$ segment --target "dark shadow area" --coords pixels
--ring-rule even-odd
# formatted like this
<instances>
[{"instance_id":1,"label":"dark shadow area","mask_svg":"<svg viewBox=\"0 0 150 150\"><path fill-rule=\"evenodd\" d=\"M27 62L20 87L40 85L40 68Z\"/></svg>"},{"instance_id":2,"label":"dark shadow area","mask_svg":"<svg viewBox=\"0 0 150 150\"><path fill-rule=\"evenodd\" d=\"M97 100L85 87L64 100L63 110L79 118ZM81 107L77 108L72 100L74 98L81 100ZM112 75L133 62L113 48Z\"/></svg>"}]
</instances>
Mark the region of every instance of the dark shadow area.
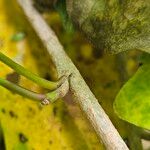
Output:
<instances>
[{"instance_id":1,"label":"dark shadow area","mask_svg":"<svg viewBox=\"0 0 150 150\"><path fill-rule=\"evenodd\" d=\"M1 123L0 125L0 150L6 150L5 145L4 137L3 132L1 127Z\"/></svg>"}]
</instances>

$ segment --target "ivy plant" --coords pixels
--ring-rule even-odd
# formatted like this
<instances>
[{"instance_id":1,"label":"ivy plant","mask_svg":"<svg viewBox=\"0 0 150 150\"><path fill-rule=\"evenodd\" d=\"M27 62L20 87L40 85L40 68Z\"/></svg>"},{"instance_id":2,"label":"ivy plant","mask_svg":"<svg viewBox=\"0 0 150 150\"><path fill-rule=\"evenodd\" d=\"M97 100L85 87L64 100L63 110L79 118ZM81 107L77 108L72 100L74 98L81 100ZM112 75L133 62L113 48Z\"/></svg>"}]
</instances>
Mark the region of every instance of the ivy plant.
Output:
<instances>
[{"instance_id":1,"label":"ivy plant","mask_svg":"<svg viewBox=\"0 0 150 150\"><path fill-rule=\"evenodd\" d=\"M141 1L143 0L126 0L122 1L114 0L84 0L86 1L78 0L66 0L68 14L76 26L82 31L97 50L101 51L105 51L111 53L119 53L123 51L130 51L136 49L138 49L145 52L150 53L150 5L149 0ZM114 109L117 114L120 118L140 127L150 129L150 91L149 93L150 77L149 75L150 71L150 65L149 61L150 57L147 53L147 58L143 58L143 66L141 66L135 74L121 89L115 100L114 105Z\"/></svg>"},{"instance_id":2,"label":"ivy plant","mask_svg":"<svg viewBox=\"0 0 150 150\"><path fill-rule=\"evenodd\" d=\"M39 94L24 88L5 79L1 78L0 79L0 85L12 91L21 95L29 98L35 100L41 101L42 104L49 104L49 103L54 101L59 98L60 92L59 90L56 90L63 83L65 78L63 77L58 81L54 82L52 81L46 80L36 75L23 67L9 58L10 57L5 56L4 54L0 52L0 61L1 61L10 67L14 70L19 74L22 75L30 80L34 82L42 87L43 87L50 90L55 90L53 91L46 94Z\"/></svg>"}]
</instances>

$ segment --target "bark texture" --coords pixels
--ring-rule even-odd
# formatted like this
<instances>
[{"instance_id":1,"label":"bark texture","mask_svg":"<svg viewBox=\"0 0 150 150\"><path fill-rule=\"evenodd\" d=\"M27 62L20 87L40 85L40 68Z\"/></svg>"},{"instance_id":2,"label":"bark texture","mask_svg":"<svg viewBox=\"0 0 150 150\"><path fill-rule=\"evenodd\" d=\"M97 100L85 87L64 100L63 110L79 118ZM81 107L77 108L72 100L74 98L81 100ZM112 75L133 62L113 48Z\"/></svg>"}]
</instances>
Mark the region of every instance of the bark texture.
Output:
<instances>
[{"instance_id":1,"label":"bark texture","mask_svg":"<svg viewBox=\"0 0 150 150\"><path fill-rule=\"evenodd\" d=\"M63 75L66 71L71 73L72 75L70 78L70 91L73 97L80 106L87 116L100 138L103 142L108 150L126 150L128 149L126 145L120 136L108 117L89 88L83 79L79 72L70 59L66 54L62 46L58 40L55 34L47 24L41 16L34 8L32 4L31 0L18 0L18 2L24 11L24 12L38 35L47 49L52 58L53 61L56 66L59 76L59 77Z\"/></svg>"}]
</instances>

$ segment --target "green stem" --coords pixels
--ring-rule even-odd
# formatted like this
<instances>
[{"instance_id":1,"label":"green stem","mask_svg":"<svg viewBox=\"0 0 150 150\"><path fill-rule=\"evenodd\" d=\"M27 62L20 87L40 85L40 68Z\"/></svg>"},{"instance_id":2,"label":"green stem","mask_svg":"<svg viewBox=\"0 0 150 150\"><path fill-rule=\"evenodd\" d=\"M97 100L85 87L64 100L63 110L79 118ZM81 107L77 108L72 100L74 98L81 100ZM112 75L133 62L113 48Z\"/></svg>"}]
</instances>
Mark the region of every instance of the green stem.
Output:
<instances>
[{"instance_id":1,"label":"green stem","mask_svg":"<svg viewBox=\"0 0 150 150\"><path fill-rule=\"evenodd\" d=\"M6 88L11 91L23 96L34 100L42 101L45 97L44 95L35 93L35 92L30 91L22 87L15 84L4 79L0 78L0 85Z\"/></svg>"},{"instance_id":2,"label":"green stem","mask_svg":"<svg viewBox=\"0 0 150 150\"><path fill-rule=\"evenodd\" d=\"M61 98L59 92L59 90L54 90L56 91L53 91L49 93L46 94L46 98L49 100L51 100L49 101L53 103L54 102L59 98Z\"/></svg>"},{"instance_id":3,"label":"green stem","mask_svg":"<svg viewBox=\"0 0 150 150\"><path fill-rule=\"evenodd\" d=\"M47 89L51 90L55 89L61 84L60 81L54 82L46 80L34 74L20 65L13 61L9 58L0 52L0 61L1 61L16 71L17 73L22 75L34 82L43 87Z\"/></svg>"},{"instance_id":4,"label":"green stem","mask_svg":"<svg viewBox=\"0 0 150 150\"><path fill-rule=\"evenodd\" d=\"M139 130L139 134L142 139L150 141L150 131L142 129L141 127Z\"/></svg>"},{"instance_id":5,"label":"green stem","mask_svg":"<svg viewBox=\"0 0 150 150\"><path fill-rule=\"evenodd\" d=\"M16 93L20 95L28 98L34 100L39 101L43 104L46 105L50 103L51 101L51 103L57 100L60 96L59 92L61 91L58 90L59 88L56 90L46 94L39 94L32 91L26 89L13 83L1 78L0 79L0 85L6 88L11 91Z\"/></svg>"},{"instance_id":6,"label":"green stem","mask_svg":"<svg viewBox=\"0 0 150 150\"><path fill-rule=\"evenodd\" d=\"M129 146L130 150L143 150L142 142L141 141L141 137L139 136L138 129L137 127L131 124L128 124L128 128L127 126L129 134L128 136L129 142Z\"/></svg>"}]
</instances>

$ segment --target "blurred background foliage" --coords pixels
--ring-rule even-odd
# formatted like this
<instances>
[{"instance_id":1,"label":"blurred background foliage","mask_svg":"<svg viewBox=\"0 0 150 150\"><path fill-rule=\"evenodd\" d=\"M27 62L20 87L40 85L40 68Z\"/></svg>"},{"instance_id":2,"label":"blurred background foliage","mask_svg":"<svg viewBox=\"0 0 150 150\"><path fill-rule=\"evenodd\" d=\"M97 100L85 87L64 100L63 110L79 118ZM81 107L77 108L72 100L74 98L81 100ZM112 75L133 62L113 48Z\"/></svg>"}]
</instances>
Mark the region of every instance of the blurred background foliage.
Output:
<instances>
[{"instance_id":1,"label":"blurred background foliage","mask_svg":"<svg viewBox=\"0 0 150 150\"><path fill-rule=\"evenodd\" d=\"M104 148L102 144L99 140L95 132L78 106L71 98L68 94L66 100L59 100L53 104L46 106L42 106L38 103L33 102L14 93L12 93L0 86L0 108L1 138L1 150L5 149L10 150L47 150L51 149L61 150L65 149L70 150L103 150ZM52 9L47 12L43 12L43 16L47 22L52 27L67 53L80 71L85 80L93 92L119 132L128 145L130 144L130 135L132 131L131 125L119 119L115 114L113 108L113 102L117 93L128 78L132 76L139 66L138 61L140 52L138 51L125 52L115 55L109 55L99 51L91 46L80 33L74 30L68 30L64 28L62 20L59 14L53 9ZM4 0L0 0L0 51L21 64L33 72L37 73L42 77L51 80L57 80L57 73L49 55L34 31L21 10L15 1ZM0 62L0 76L12 78L12 81L16 79L15 73L9 68ZM22 77L21 76L19 83L25 87L27 87L34 91L41 92L45 92L45 90L40 88L35 84Z\"/></svg>"}]
</instances>

